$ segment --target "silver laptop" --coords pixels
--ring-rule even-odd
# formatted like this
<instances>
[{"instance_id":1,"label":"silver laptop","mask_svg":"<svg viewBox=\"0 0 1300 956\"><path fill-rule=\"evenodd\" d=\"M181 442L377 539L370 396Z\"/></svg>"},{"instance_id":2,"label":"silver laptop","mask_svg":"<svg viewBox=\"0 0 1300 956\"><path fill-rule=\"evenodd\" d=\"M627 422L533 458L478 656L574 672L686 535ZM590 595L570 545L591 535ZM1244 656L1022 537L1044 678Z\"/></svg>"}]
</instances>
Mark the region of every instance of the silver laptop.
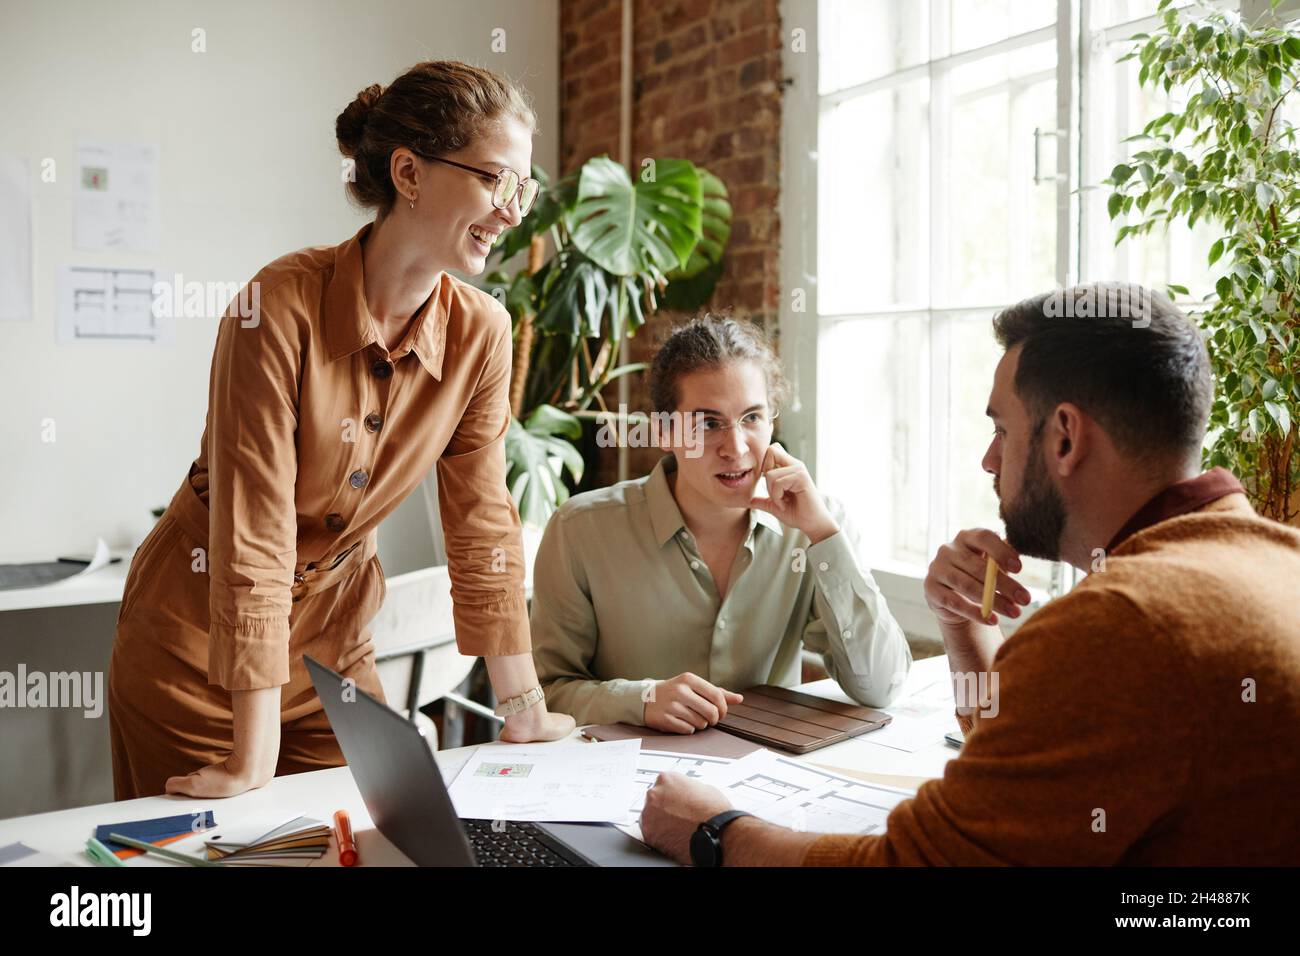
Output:
<instances>
[{"instance_id":1,"label":"silver laptop","mask_svg":"<svg viewBox=\"0 0 1300 956\"><path fill-rule=\"evenodd\" d=\"M675 866L672 861L609 824L540 823L458 819L440 772L421 729L366 693L351 688L345 702L342 676L309 656L303 658L370 816L381 833L418 866Z\"/></svg>"}]
</instances>

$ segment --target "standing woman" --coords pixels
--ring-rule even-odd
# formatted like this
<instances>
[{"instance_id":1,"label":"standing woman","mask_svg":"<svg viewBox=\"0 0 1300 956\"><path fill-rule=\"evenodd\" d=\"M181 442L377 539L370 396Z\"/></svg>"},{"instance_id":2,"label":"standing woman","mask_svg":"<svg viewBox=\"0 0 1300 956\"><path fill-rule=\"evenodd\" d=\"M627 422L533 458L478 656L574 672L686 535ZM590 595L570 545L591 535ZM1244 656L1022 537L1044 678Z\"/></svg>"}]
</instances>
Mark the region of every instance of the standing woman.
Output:
<instances>
[{"instance_id":1,"label":"standing woman","mask_svg":"<svg viewBox=\"0 0 1300 956\"><path fill-rule=\"evenodd\" d=\"M335 121L340 150L355 163L350 196L378 215L342 245L312 247L281 257L263 268L250 283L253 316L233 302L219 326L211 371L208 414L198 456L165 512L134 555L119 615L109 679L109 706L116 799L175 792L195 797L229 796L264 785L274 776L345 763L302 660L309 653L382 700L368 625L385 596L375 530L436 464L459 651L486 659L489 678L507 716L502 739L516 742L562 738L575 726L568 715L547 713L533 665L523 586L524 567L519 519L505 483L504 437L509 423L511 319L494 298L447 273L481 274L493 243L529 211L538 189L529 176L535 115L515 87L491 72L455 62L418 63L388 87L365 88Z\"/></svg>"}]
</instances>

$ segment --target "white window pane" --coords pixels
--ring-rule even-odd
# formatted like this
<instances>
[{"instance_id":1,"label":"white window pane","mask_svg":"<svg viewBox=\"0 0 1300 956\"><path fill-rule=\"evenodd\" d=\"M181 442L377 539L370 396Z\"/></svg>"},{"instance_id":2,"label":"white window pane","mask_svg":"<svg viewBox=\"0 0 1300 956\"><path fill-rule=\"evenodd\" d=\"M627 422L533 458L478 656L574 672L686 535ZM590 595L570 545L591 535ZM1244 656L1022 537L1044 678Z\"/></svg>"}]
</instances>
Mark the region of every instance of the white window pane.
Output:
<instances>
[{"instance_id":1,"label":"white window pane","mask_svg":"<svg viewBox=\"0 0 1300 956\"><path fill-rule=\"evenodd\" d=\"M949 175L942 177L946 194L946 279L937 286L938 304L950 307L998 305L1049 288L1056 283L1056 139L1049 135L1038 138L1040 183L1034 183L1034 130L1049 131L1056 129L1055 49L1050 42L964 65L951 72L951 120L945 159Z\"/></svg>"},{"instance_id":2,"label":"white window pane","mask_svg":"<svg viewBox=\"0 0 1300 956\"><path fill-rule=\"evenodd\" d=\"M1056 19L1056 0L950 0L950 48L953 53L976 48L1053 24Z\"/></svg>"},{"instance_id":3,"label":"white window pane","mask_svg":"<svg viewBox=\"0 0 1300 956\"><path fill-rule=\"evenodd\" d=\"M850 99L823 112L819 141L818 280L819 311L830 315L922 306L928 301L929 264L928 207L929 188L928 127L928 80L922 79Z\"/></svg>"},{"instance_id":4,"label":"white window pane","mask_svg":"<svg viewBox=\"0 0 1300 956\"><path fill-rule=\"evenodd\" d=\"M853 320L834 323L823 333L819 347L818 442L818 486L840 500L851 513L862 534L864 551L870 559L924 564L930 559L926 520L930 479L928 461L930 411L928 320L921 315Z\"/></svg>"},{"instance_id":5,"label":"white window pane","mask_svg":"<svg viewBox=\"0 0 1300 956\"><path fill-rule=\"evenodd\" d=\"M951 540L960 529L989 528L1004 536L1005 532L999 516L999 506L991 475L983 470L982 461L992 438L993 424L986 414L995 369L1003 354L992 332L992 312L954 319L951 330L950 426L949 433L949 474L946 478L950 527L939 534L942 541ZM1016 577L1023 585L1046 588L1050 582L1051 564L1045 560L1025 559L1023 572Z\"/></svg>"},{"instance_id":6,"label":"white window pane","mask_svg":"<svg viewBox=\"0 0 1300 956\"><path fill-rule=\"evenodd\" d=\"M822 94L842 89L924 62L928 54L928 3L911 0L821 0L819 14L819 87Z\"/></svg>"}]
</instances>

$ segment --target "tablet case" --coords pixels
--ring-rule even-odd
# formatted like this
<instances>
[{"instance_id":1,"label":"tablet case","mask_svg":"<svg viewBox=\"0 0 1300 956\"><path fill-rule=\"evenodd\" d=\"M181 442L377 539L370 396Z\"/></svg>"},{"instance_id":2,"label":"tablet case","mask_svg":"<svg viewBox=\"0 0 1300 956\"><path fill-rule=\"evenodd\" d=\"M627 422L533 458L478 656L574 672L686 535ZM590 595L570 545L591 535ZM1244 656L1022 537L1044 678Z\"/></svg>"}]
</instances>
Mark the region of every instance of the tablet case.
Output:
<instances>
[{"instance_id":1,"label":"tablet case","mask_svg":"<svg viewBox=\"0 0 1300 956\"><path fill-rule=\"evenodd\" d=\"M714 727L684 735L665 735L653 729L624 724L602 725L583 728L582 735L600 741L642 737L642 749L700 753L716 756L739 757L757 748L738 739L795 754L804 754L883 727L891 721L891 716L878 710L839 702L771 685L760 685L743 691L744 703L728 705L728 715Z\"/></svg>"},{"instance_id":2,"label":"tablet case","mask_svg":"<svg viewBox=\"0 0 1300 956\"><path fill-rule=\"evenodd\" d=\"M744 703L729 705L727 714L715 727L729 733L766 746L796 754L804 754L883 727L892 720L891 716L875 709L843 703L773 685L760 685L743 691Z\"/></svg>"}]
</instances>

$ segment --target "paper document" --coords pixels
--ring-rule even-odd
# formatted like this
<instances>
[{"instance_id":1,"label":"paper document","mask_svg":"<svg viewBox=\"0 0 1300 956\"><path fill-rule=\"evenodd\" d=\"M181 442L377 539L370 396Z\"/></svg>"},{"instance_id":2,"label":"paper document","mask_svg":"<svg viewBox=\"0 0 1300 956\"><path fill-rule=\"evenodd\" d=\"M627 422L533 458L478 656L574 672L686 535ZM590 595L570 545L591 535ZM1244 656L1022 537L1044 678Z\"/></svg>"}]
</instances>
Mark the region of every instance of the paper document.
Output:
<instances>
[{"instance_id":1,"label":"paper document","mask_svg":"<svg viewBox=\"0 0 1300 956\"><path fill-rule=\"evenodd\" d=\"M677 752L642 750L638 757L636 769L636 791L629 819L626 823L615 823L619 829L638 840L642 840L639 824L647 793L654 785L661 773L669 772L679 773L707 784L712 784L719 772L734 763L734 758Z\"/></svg>"},{"instance_id":2,"label":"paper document","mask_svg":"<svg viewBox=\"0 0 1300 956\"><path fill-rule=\"evenodd\" d=\"M458 816L467 819L568 822L627 822L637 789L636 770L640 738L569 746L483 745L474 752L448 790Z\"/></svg>"},{"instance_id":3,"label":"paper document","mask_svg":"<svg viewBox=\"0 0 1300 956\"><path fill-rule=\"evenodd\" d=\"M914 795L914 791L870 783L840 774L767 750L760 750L736 761L712 781L736 808L746 810L766 820L793 829L810 832L863 834L883 831L888 813L900 802Z\"/></svg>"}]
</instances>

